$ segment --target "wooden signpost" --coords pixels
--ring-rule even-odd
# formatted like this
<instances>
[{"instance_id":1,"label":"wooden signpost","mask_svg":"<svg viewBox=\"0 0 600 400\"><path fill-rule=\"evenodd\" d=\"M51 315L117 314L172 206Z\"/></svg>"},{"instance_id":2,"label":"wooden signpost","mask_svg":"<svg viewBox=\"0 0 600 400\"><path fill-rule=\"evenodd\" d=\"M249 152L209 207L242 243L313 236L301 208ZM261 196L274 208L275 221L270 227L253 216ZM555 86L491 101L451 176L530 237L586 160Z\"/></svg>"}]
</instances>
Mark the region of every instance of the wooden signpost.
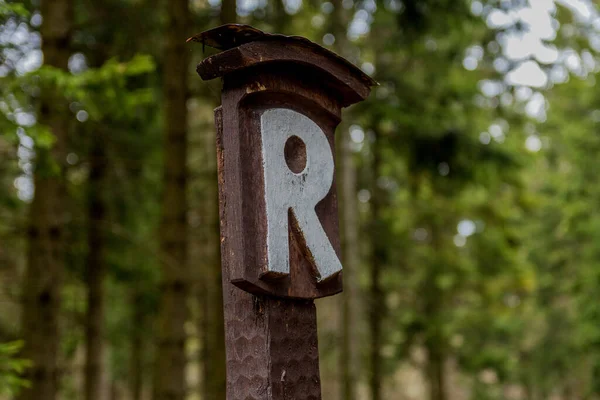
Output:
<instances>
[{"instance_id":1,"label":"wooden signpost","mask_svg":"<svg viewBox=\"0 0 600 400\"><path fill-rule=\"evenodd\" d=\"M335 179L334 132L340 121L342 108L366 99L375 82L346 60L304 38L267 34L245 25L225 25L200 34L190 39L224 51L201 61L196 70L204 80L223 77L222 106L215 110L217 141L221 243L225 316L227 371L227 399L288 400L321 399L318 353L315 299L342 292L342 274Z\"/></svg>"}]
</instances>

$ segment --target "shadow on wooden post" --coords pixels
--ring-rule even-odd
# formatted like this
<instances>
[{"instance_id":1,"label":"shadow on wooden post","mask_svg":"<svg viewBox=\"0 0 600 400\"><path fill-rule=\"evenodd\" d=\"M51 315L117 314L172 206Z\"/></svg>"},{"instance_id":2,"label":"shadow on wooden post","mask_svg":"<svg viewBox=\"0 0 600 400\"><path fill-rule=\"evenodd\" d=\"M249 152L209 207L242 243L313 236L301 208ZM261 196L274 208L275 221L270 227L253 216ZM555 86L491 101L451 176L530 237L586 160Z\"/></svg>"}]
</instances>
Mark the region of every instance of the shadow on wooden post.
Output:
<instances>
[{"instance_id":1,"label":"shadow on wooden post","mask_svg":"<svg viewBox=\"0 0 600 400\"><path fill-rule=\"evenodd\" d=\"M189 39L224 51L201 61L196 70L204 80L223 77L222 106L216 109L219 196L227 359L227 399L237 399L321 399L319 370L315 299L342 292L342 279L334 163L334 132L341 119L341 108L366 99L375 82L348 61L304 38L267 34L247 25L223 25Z\"/></svg>"}]
</instances>

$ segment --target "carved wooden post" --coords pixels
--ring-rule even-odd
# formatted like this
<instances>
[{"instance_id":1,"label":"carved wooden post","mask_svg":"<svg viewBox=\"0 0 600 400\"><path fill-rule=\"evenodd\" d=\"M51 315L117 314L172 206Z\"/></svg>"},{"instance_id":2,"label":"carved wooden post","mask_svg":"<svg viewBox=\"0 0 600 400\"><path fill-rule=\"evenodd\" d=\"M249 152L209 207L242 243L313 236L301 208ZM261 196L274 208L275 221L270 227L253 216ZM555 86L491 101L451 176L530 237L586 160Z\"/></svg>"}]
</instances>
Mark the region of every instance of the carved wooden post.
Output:
<instances>
[{"instance_id":1,"label":"carved wooden post","mask_svg":"<svg viewBox=\"0 0 600 400\"><path fill-rule=\"evenodd\" d=\"M222 106L216 109L219 192L227 364L227 396L228 400L247 399L292 400L321 399L316 318L314 299L339 293L342 289L342 279L334 165L334 131L340 121L342 108L365 99L375 82L346 60L304 38L267 34L248 26L225 25L198 35L190 39L224 51L202 61L196 69L203 80L223 77Z\"/></svg>"}]
</instances>

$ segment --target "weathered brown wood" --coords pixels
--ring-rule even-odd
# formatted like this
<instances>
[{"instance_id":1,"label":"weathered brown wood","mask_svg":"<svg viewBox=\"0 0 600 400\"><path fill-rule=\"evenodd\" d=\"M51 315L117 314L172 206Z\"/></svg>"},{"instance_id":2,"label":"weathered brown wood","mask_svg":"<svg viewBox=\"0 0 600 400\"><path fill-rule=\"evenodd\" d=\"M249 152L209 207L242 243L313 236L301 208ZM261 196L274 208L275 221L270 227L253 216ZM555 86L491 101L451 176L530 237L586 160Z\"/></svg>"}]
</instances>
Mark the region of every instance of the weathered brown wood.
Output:
<instances>
[{"instance_id":1,"label":"weathered brown wood","mask_svg":"<svg viewBox=\"0 0 600 400\"><path fill-rule=\"evenodd\" d=\"M329 92L340 96L340 105L344 107L366 99L370 92L370 87L361 76L349 74L350 69L346 63L339 62L337 58L330 58L328 54L316 51L314 46L307 45L304 41L290 43L290 39L274 39L267 42L251 42L215 55L204 60L197 67L197 71L202 79L209 80L251 67L269 64L287 64L282 68L287 68L291 65L296 64L303 66L304 74L308 73L307 69L319 75L320 85L327 87Z\"/></svg>"},{"instance_id":2,"label":"weathered brown wood","mask_svg":"<svg viewBox=\"0 0 600 400\"><path fill-rule=\"evenodd\" d=\"M312 300L285 300L263 296L257 296L239 289L231 281L231 272L237 265L230 256L222 258L225 317L227 372L227 399L263 400L272 399L321 400L316 321L316 309ZM219 175L219 187L222 255L231 251L225 236L229 233L224 204L228 200L223 172L225 165L222 107L215 109L215 118L217 130L217 155Z\"/></svg>"},{"instance_id":3,"label":"weathered brown wood","mask_svg":"<svg viewBox=\"0 0 600 400\"><path fill-rule=\"evenodd\" d=\"M311 91L291 73L273 75L273 71L239 73L226 82L222 98L223 109L238 111L223 114L223 132L237 132L223 136L223 147L228 149L219 172L226 196L220 202L227 207L221 219L225 222L222 233L223 255L229 258L232 265L229 278L236 286L256 294L270 294L284 297L311 299L332 295L342 290L342 275L319 285L311 273L312 267L304 255L296 233L290 228L291 255L290 264L291 274L276 281L266 281L260 277L266 270L266 220L263 193L264 184L262 170L259 117L264 110L276 107L290 108L304 113L320 125L326 134L333 150L335 128L339 122L340 108L326 92L315 86ZM337 201L334 181L329 194L317 207L317 213L336 252L340 252L337 212Z\"/></svg>"},{"instance_id":4,"label":"weathered brown wood","mask_svg":"<svg viewBox=\"0 0 600 400\"><path fill-rule=\"evenodd\" d=\"M360 100L350 101L356 93L345 93L351 96L341 101L349 101L345 106L366 98L370 91L370 87L378 85L374 80L344 58L329 50L318 45L303 37L267 33L247 25L239 24L226 24L188 38L188 42L193 41L221 50L240 48L251 51L252 47L247 48L242 45L250 43L257 45L266 44L258 50L266 52L255 59L253 54L245 54L250 62L261 63L270 56L276 56L271 59L276 62L285 61L298 62L307 66L311 65L333 71L341 71L340 75L335 77L343 82L350 81L356 85L351 88L359 93L366 92L366 96ZM208 64L200 63L197 70L203 79L212 79L249 66L239 62L234 56L241 53L232 52L227 56L223 52L218 57L205 60ZM218 63L223 68L220 73L216 73L215 67L219 68ZM207 67L206 78L202 71ZM209 71L214 71L215 75L211 77ZM279 51L281 45L286 48ZM279 41L279 45L272 43ZM231 62L227 58L232 57ZM328 64L324 67L322 63Z\"/></svg>"},{"instance_id":5,"label":"weathered brown wood","mask_svg":"<svg viewBox=\"0 0 600 400\"><path fill-rule=\"evenodd\" d=\"M342 274L339 267L340 247L335 178L329 187L329 176L322 169L312 173L328 176L327 182L319 187L318 203L308 203L312 223L321 224L315 236L308 236L294 210L298 203L289 209L287 218L289 254L289 272L271 268L274 259L267 245L273 214L279 219L285 209L277 208L277 214L267 213L269 180L264 169L270 155L283 153L289 168L299 176L310 177L299 173L310 161L310 154L302 154L304 143L300 139L271 147L265 144L265 137L279 138L280 127L291 127L286 119L266 136L262 118L274 109L293 110L284 112L312 124L302 126L319 134L319 149L329 146L324 152L316 153L329 160L322 164L309 164L331 171L335 164L327 157L336 155L334 131L341 118L341 108L366 98L374 82L344 59L303 38L269 35L252 28L235 25L228 25L196 36L195 39L226 50L203 61L197 68L204 80L223 76L222 106L216 109L218 179L227 363L227 399L304 400L321 400L319 370L315 299L339 293L342 289ZM317 237L331 243L326 258L334 265L324 277L308 241ZM294 137L289 128L284 138Z\"/></svg>"}]
</instances>

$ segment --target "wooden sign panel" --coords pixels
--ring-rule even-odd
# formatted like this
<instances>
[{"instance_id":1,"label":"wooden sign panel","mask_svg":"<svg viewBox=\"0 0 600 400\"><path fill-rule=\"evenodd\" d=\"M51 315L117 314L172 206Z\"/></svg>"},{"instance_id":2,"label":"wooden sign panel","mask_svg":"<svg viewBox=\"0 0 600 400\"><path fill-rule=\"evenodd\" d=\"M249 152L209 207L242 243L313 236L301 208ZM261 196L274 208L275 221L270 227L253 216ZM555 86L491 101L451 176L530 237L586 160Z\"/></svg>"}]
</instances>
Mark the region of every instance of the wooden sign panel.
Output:
<instances>
[{"instance_id":1,"label":"wooden sign panel","mask_svg":"<svg viewBox=\"0 0 600 400\"><path fill-rule=\"evenodd\" d=\"M315 105L303 108L302 93L287 93L272 97L269 89L276 89L277 83L255 75L252 85L260 81L260 87L249 94L246 85L227 93L243 97L237 103L237 121L232 123L239 127L239 135L225 135L222 146L230 152L222 155L223 165L222 175L225 191L224 230L222 234L223 251L233 255L235 261L231 268L230 279L236 286L256 294L268 294L284 297L313 299L338 293L342 288L339 238L334 173L334 132L340 118L322 111ZM265 93L269 93L269 99L263 98Z\"/></svg>"}]
</instances>

